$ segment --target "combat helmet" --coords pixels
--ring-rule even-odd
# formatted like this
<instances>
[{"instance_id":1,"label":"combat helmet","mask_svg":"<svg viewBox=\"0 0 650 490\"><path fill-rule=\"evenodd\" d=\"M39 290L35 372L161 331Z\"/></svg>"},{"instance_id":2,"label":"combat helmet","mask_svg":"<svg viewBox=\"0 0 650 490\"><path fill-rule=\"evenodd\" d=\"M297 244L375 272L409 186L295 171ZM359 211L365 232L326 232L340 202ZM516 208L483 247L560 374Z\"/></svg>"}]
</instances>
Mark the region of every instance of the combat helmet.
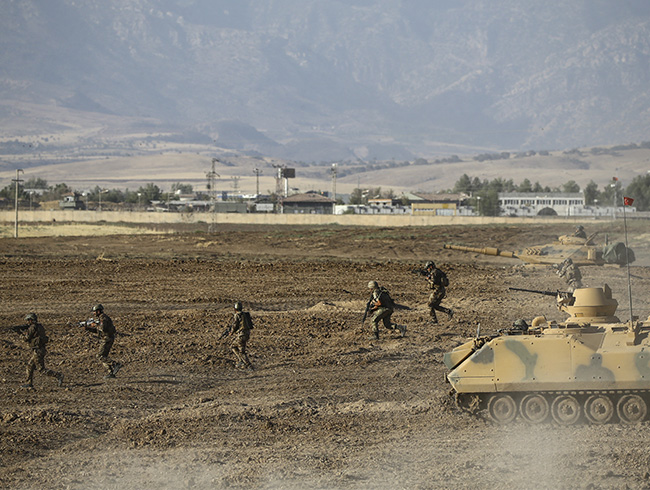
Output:
<instances>
[{"instance_id":1,"label":"combat helmet","mask_svg":"<svg viewBox=\"0 0 650 490\"><path fill-rule=\"evenodd\" d=\"M95 312L100 311L98 312L103 312L103 310L104 308L102 304L95 304L97 305L93 306L92 311Z\"/></svg>"},{"instance_id":2,"label":"combat helmet","mask_svg":"<svg viewBox=\"0 0 650 490\"><path fill-rule=\"evenodd\" d=\"M35 313L31 312L32 313L27 314L24 319L27 323L28 322L32 321L36 323L37 321L37 316Z\"/></svg>"},{"instance_id":3,"label":"combat helmet","mask_svg":"<svg viewBox=\"0 0 650 490\"><path fill-rule=\"evenodd\" d=\"M425 265L425 269L434 268L435 268L435 263L432 261L427 261Z\"/></svg>"},{"instance_id":4,"label":"combat helmet","mask_svg":"<svg viewBox=\"0 0 650 490\"><path fill-rule=\"evenodd\" d=\"M371 281L367 284L368 289L374 289L378 288L378 284L377 281L373 281L375 280Z\"/></svg>"},{"instance_id":5,"label":"combat helmet","mask_svg":"<svg viewBox=\"0 0 650 490\"><path fill-rule=\"evenodd\" d=\"M237 311L242 311L243 307L241 302L237 301L234 305L234 309Z\"/></svg>"}]
</instances>

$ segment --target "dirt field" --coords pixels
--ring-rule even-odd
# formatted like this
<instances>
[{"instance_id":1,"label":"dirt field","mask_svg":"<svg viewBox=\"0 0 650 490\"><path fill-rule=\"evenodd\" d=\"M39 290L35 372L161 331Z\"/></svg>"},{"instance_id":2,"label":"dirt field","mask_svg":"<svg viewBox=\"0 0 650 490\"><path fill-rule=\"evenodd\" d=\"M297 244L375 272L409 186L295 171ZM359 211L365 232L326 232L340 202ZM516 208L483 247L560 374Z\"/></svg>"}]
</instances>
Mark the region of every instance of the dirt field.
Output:
<instances>
[{"instance_id":1,"label":"dirt field","mask_svg":"<svg viewBox=\"0 0 650 490\"><path fill-rule=\"evenodd\" d=\"M480 256L441 249L446 242L513 249L546 242L572 228L530 225L525 227L353 228L223 227L213 234L196 227L159 235L0 239L0 326L20 324L26 313L35 311L50 335L48 366L65 374L64 388L36 372L34 391L20 388L29 351L16 333L0 330L0 489L198 489L221 488L287 489L570 488L650 488L649 422L636 426L579 424L566 429L551 423L533 427L518 421L506 427L458 411L449 399L442 354L475 334L478 321L485 333L544 313L549 319L564 320L550 297L508 291L509 286L548 290L564 289L566 284L549 269L524 267L518 260ZM413 309L394 313L394 321L409 326L405 339L382 330L381 341L369 341L369 324L360 323L372 278L389 288L396 301ZM120 331L112 356L126 365L115 379L106 379L96 355L98 340L77 326L100 301ZM645 319L650 313L650 256L646 222L629 225L630 244L638 258L631 268L634 313ZM457 312L452 322L443 317L439 326L427 325L426 284L410 270L432 258L452 280L445 303ZM239 299L256 322L248 349L256 370L236 370L228 340L218 340ZM624 319L629 308L626 268L584 267L582 276L589 287L609 283L620 303L619 316ZM593 226L612 240L623 239L621 222Z\"/></svg>"}]
</instances>

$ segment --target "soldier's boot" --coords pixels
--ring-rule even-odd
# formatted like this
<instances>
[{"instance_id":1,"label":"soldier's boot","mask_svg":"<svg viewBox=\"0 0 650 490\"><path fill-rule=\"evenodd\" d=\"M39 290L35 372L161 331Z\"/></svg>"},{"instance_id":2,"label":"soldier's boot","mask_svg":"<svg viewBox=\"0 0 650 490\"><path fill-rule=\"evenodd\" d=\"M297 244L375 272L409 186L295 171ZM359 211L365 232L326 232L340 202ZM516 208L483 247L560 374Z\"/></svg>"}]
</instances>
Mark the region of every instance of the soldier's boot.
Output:
<instances>
[{"instance_id":1,"label":"soldier's boot","mask_svg":"<svg viewBox=\"0 0 650 490\"><path fill-rule=\"evenodd\" d=\"M242 357L245 368L253 370L253 366L248 357L246 353L242 353Z\"/></svg>"},{"instance_id":2,"label":"soldier's boot","mask_svg":"<svg viewBox=\"0 0 650 490\"><path fill-rule=\"evenodd\" d=\"M115 376L123 366L123 364L119 362L115 362L112 367L112 374Z\"/></svg>"},{"instance_id":3,"label":"soldier's boot","mask_svg":"<svg viewBox=\"0 0 650 490\"><path fill-rule=\"evenodd\" d=\"M369 339L370 340L379 340L379 330L377 329L373 329L372 333Z\"/></svg>"},{"instance_id":4,"label":"soldier's boot","mask_svg":"<svg viewBox=\"0 0 650 490\"><path fill-rule=\"evenodd\" d=\"M454 314L453 310L446 308L446 312L448 316L449 320L451 320L452 319Z\"/></svg>"},{"instance_id":5,"label":"soldier's boot","mask_svg":"<svg viewBox=\"0 0 650 490\"><path fill-rule=\"evenodd\" d=\"M436 311L432 309L430 313L431 319L429 322L430 323L436 325L438 324L437 316L435 312Z\"/></svg>"},{"instance_id":6,"label":"soldier's boot","mask_svg":"<svg viewBox=\"0 0 650 490\"><path fill-rule=\"evenodd\" d=\"M407 327L404 325L396 325L396 328L399 330L401 338L405 337L406 331L407 331Z\"/></svg>"},{"instance_id":7,"label":"soldier's boot","mask_svg":"<svg viewBox=\"0 0 650 490\"><path fill-rule=\"evenodd\" d=\"M33 389L33 384L31 382L27 382L27 383L21 385L21 388L28 389Z\"/></svg>"}]
</instances>

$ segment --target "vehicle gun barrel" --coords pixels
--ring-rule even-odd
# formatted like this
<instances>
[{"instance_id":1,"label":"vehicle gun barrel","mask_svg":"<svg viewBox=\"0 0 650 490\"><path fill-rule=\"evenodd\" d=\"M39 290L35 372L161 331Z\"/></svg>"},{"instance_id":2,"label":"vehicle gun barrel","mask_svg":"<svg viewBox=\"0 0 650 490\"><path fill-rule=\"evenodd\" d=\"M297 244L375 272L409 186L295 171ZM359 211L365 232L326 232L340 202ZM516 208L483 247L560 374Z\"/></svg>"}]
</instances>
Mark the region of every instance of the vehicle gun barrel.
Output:
<instances>
[{"instance_id":1,"label":"vehicle gun barrel","mask_svg":"<svg viewBox=\"0 0 650 490\"><path fill-rule=\"evenodd\" d=\"M493 247L489 247L479 248L463 246L459 245L445 244L443 248L448 249L462 251L494 256L501 256L513 258L519 258L515 252L501 250L497 248Z\"/></svg>"}]
</instances>

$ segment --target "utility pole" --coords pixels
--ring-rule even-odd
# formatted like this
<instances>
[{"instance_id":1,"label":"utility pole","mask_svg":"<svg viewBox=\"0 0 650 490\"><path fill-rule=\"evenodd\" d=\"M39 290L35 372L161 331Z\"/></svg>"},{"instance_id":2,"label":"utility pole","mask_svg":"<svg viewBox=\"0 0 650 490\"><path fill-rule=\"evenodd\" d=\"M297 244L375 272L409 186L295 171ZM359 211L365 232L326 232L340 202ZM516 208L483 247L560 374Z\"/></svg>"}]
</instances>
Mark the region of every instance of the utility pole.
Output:
<instances>
[{"instance_id":1,"label":"utility pole","mask_svg":"<svg viewBox=\"0 0 650 490\"><path fill-rule=\"evenodd\" d=\"M332 180L332 191L333 199L336 204L336 188L337 168L337 163L333 163L331 168Z\"/></svg>"},{"instance_id":2,"label":"utility pole","mask_svg":"<svg viewBox=\"0 0 650 490\"><path fill-rule=\"evenodd\" d=\"M12 180L15 184L15 235L14 233L15 238L18 238L18 215L19 193L19 183L24 181L19 178L19 172L25 172L21 169L16 169L16 178Z\"/></svg>"},{"instance_id":3,"label":"utility pole","mask_svg":"<svg viewBox=\"0 0 650 490\"><path fill-rule=\"evenodd\" d=\"M259 199L260 192L259 189L259 177L262 172L260 169L256 168L253 171L256 176L256 199Z\"/></svg>"},{"instance_id":4,"label":"utility pole","mask_svg":"<svg viewBox=\"0 0 650 490\"><path fill-rule=\"evenodd\" d=\"M212 196L213 201L216 201L216 178L221 176L215 172L215 164L220 160L216 158L212 158L211 171L206 174L208 182L208 186L210 193Z\"/></svg>"}]
</instances>

